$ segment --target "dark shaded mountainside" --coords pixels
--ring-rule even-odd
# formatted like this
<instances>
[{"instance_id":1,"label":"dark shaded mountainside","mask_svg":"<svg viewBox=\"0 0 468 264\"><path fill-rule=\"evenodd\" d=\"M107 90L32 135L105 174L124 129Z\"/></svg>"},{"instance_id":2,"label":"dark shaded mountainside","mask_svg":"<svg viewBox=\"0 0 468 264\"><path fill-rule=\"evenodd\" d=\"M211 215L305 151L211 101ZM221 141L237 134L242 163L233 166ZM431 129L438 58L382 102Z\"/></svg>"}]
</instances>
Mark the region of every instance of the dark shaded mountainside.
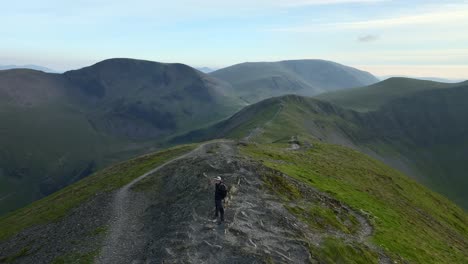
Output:
<instances>
[{"instance_id":1,"label":"dark shaded mountainside","mask_svg":"<svg viewBox=\"0 0 468 264\"><path fill-rule=\"evenodd\" d=\"M270 62L251 62L239 64L224 68L210 73L211 76L227 82L232 85L232 89L231 94L244 100L250 103L254 103L267 98L289 94L295 94L307 96L317 95L317 94L341 89L364 86L378 82L378 79L369 73L350 67L329 61L321 60L286 60L288 61Z\"/></svg>"},{"instance_id":2,"label":"dark shaded mountainside","mask_svg":"<svg viewBox=\"0 0 468 264\"><path fill-rule=\"evenodd\" d=\"M466 100L468 96L468 83L445 84L399 78L394 78L369 87L353 89L319 96L343 105L342 107L324 101L292 95L268 99L245 108L229 119L207 128L191 132L183 136L173 139L174 142L205 140L213 138L232 138L254 140L259 136L264 143L287 141L293 136L318 139L325 142L351 147L381 160L389 165L402 171L454 201L466 209L468 198L466 191L468 185L466 156L468 156L468 122L466 118L468 111ZM359 109L374 109L363 112L358 112L344 107ZM398 93L391 87L402 87L403 93Z\"/></svg>"},{"instance_id":3,"label":"dark shaded mountainside","mask_svg":"<svg viewBox=\"0 0 468 264\"><path fill-rule=\"evenodd\" d=\"M163 141L165 137L193 129L201 125L219 120L231 114L241 107L239 103L225 96L225 86L213 78L182 64L168 64L128 59L110 59L82 69L59 74L52 74L25 69L0 71L0 214L31 202L88 175L104 165L145 152L158 147L157 143Z\"/></svg>"}]
</instances>

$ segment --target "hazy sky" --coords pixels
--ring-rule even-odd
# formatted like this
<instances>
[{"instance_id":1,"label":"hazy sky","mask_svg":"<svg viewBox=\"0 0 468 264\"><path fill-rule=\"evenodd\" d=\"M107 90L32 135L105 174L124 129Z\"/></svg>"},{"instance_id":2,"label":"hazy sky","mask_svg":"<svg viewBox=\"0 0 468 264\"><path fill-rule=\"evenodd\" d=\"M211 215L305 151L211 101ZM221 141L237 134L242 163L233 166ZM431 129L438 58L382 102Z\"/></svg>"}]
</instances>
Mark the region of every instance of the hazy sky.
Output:
<instances>
[{"instance_id":1,"label":"hazy sky","mask_svg":"<svg viewBox=\"0 0 468 264\"><path fill-rule=\"evenodd\" d=\"M238 0L234 1L214 0L186 0L182 1L136 0L129 1L111 0L74 0L10 1L0 0L0 37L0 64L37 64L59 70L66 70L89 65L103 59L114 57L127 57L166 62L180 62L195 66L220 67L247 61L271 61L289 59L309 59L316 58L330 60L364 69L378 75L410 75L468 79L468 1L431 1L351 0Z\"/></svg>"}]
</instances>

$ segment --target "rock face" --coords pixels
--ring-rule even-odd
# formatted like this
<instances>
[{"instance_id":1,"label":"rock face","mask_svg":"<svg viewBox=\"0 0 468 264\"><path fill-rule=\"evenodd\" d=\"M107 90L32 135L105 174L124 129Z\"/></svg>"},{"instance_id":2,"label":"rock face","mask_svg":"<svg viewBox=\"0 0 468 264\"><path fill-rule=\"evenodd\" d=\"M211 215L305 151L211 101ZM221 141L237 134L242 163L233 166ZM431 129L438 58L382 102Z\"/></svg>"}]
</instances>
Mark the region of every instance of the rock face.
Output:
<instances>
[{"instance_id":1,"label":"rock face","mask_svg":"<svg viewBox=\"0 0 468 264\"><path fill-rule=\"evenodd\" d=\"M384 263L389 259L366 240L373 230L367 219L343 204L321 193L282 174L242 157L233 142L225 141L205 144L181 158L172 161L141 177L114 193L113 198L98 196L60 222L25 231L0 245L0 252L7 255L15 254L13 246L21 240L21 245L29 245L33 251L12 261L19 263L48 263L55 260L66 259L62 254L93 258L98 263L302 263L318 263L321 259L310 250L322 243L326 238L337 237L362 245L380 256L380 262ZM336 211L339 221L355 231L347 233L332 228L314 229L295 212L311 203ZM230 190L225 204L226 222L219 225L213 221L214 209L214 187L210 182L214 176L222 176ZM43 234L51 228L56 228L49 239L65 237L64 243L49 243L25 235L32 233ZM83 223L94 223L93 226L83 225L81 231L75 228L67 229L71 224L78 225L75 218L79 215ZM89 232L100 226L105 232L90 236ZM79 245L70 250L70 241L79 241ZM348 219L357 219L352 224ZM41 247L45 242L48 247Z\"/></svg>"}]
</instances>

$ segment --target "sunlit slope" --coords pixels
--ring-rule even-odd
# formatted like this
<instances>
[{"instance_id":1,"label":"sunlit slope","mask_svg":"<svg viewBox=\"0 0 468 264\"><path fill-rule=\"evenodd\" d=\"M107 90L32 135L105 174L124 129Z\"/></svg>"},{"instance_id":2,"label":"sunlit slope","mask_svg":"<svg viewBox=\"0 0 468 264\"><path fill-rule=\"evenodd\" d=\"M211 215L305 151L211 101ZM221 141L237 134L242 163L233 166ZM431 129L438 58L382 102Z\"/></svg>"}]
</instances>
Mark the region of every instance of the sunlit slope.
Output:
<instances>
[{"instance_id":1,"label":"sunlit slope","mask_svg":"<svg viewBox=\"0 0 468 264\"><path fill-rule=\"evenodd\" d=\"M465 263L468 259L468 254L466 250L468 243L468 215L461 209L445 198L431 191L399 172L374 159L359 152L345 147L323 143L313 140L299 141L302 149L296 150L289 149L289 144L284 143L262 144L250 144L243 148L243 153L261 162L267 166L282 172L327 193L366 215L373 225L374 229L371 241L383 248L398 263L408 261L412 263ZM294 209L299 216L310 217L311 224L318 225L327 221L325 216L317 215L314 209ZM333 244L311 253L320 254L326 252L336 258L331 258L331 263L337 261L343 261L343 257L336 257L340 248ZM346 261L360 263L366 263L355 256L350 255Z\"/></svg>"}]
</instances>

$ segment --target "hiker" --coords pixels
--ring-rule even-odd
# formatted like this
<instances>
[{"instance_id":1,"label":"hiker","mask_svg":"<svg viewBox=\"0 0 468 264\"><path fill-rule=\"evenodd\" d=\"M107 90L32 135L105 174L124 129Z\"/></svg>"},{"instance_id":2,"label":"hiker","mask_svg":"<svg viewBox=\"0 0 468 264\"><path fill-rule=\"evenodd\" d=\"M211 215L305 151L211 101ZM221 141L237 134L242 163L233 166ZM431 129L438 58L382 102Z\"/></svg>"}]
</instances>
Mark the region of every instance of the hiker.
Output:
<instances>
[{"instance_id":1,"label":"hiker","mask_svg":"<svg viewBox=\"0 0 468 264\"><path fill-rule=\"evenodd\" d=\"M224 211L223 204L224 200L227 195L227 188L222 179L219 175L218 177L214 178L215 184L215 209L216 211L215 216L216 220L217 220L219 214L220 218L220 223L224 222Z\"/></svg>"}]
</instances>

